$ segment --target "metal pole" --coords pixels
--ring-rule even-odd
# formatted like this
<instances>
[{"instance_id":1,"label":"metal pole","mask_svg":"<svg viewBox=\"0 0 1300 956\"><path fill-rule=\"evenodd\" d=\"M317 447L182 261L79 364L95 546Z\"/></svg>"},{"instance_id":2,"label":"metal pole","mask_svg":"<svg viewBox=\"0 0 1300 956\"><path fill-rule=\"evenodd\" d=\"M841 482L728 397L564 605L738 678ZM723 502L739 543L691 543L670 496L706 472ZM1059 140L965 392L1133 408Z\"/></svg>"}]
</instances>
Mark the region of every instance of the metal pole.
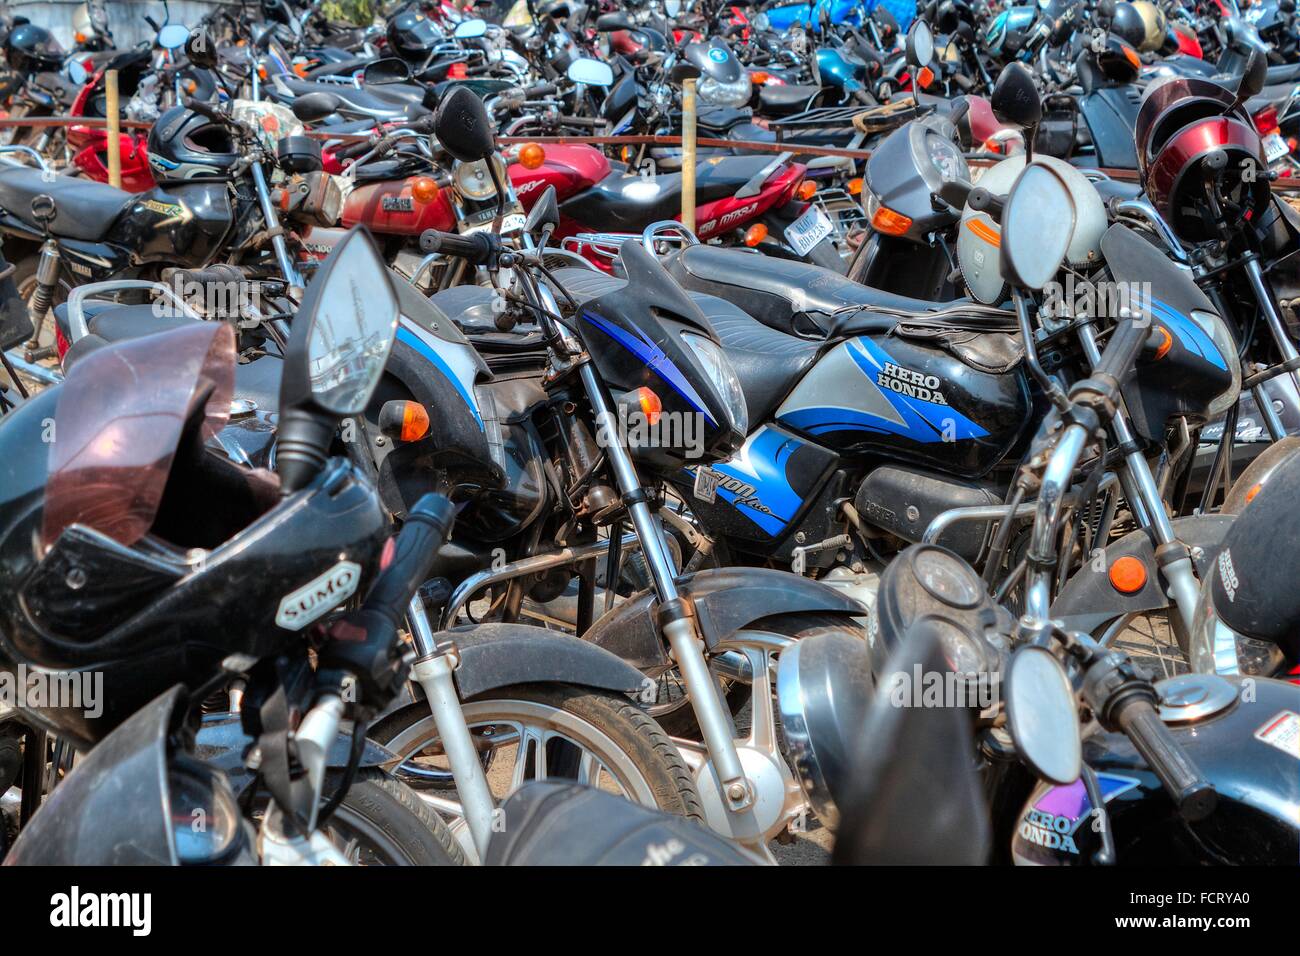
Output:
<instances>
[{"instance_id":1,"label":"metal pole","mask_svg":"<svg viewBox=\"0 0 1300 956\"><path fill-rule=\"evenodd\" d=\"M696 79L686 79L683 83L682 173L682 209L681 222L693 235L696 230L696 150L697 120Z\"/></svg>"},{"instance_id":2,"label":"metal pole","mask_svg":"<svg viewBox=\"0 0 1300 956\"><path fill-rule=\"evenodd\" d=\"M109 184L120 189L122 185L121 172L120 139L120 109L118 85L118 71L109 69L105 75L106 107L108 126L108 136L107 149Z\"/></svg>"}]
</instances>

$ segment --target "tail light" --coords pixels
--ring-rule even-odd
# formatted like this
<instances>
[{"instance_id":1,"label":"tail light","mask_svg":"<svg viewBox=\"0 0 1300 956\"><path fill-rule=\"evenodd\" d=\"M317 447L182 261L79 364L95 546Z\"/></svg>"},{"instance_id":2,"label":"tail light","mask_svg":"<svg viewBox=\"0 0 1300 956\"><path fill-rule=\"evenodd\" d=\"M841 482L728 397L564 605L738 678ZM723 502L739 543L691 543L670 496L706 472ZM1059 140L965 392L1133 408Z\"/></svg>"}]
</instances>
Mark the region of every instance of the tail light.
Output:
<instances>
[{"instance_id":1,"label":"tail light","mask_svg":"<svg viewBox=\"0 0 1300 956\"><path fill-rule=\"evenodd\" d=\"M55 331L55 338L56 352L61 365L70 347L70 345L63 333L61 329L56 326Z\"/></svg>"},{"instance_id":2,"label":"tail light","mask_svg":"<svg viewBox=\"0 0 1300 956\"><path fill-rule=\"evenodd\" d=\"M1275 106L1269 106L1254 114L1253 119L1255 127L1262 137L1276 131L1279 127L1278 112Z\"/></svg>"}]
</instances>

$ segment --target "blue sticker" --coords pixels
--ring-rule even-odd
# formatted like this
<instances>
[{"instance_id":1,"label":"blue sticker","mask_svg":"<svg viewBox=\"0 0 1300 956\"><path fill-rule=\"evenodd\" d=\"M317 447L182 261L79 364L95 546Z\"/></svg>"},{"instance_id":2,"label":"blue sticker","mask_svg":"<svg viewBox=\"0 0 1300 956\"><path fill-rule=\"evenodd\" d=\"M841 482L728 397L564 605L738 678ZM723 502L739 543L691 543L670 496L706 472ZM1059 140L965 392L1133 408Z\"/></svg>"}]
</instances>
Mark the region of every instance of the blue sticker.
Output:
<instances>
[{"instance_id":1,"label":"blue sticker","mask_svg":"<svg viewBox=\"0 0 1300 956\"><path fill-rule=\"evenodd\" d=\"M728 53L726 50L715 47L714 48L710 48L708 54L711 60L718 63L723 63L727 61L728 57Z\"/></svg>"}]
</instances>

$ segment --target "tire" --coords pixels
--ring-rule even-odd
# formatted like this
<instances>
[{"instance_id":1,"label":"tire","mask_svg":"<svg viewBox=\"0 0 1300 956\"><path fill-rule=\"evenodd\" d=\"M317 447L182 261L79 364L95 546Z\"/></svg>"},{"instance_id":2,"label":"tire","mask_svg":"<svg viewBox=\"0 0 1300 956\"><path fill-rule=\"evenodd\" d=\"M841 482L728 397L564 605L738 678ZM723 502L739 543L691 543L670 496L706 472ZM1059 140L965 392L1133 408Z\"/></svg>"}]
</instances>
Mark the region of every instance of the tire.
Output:
<instances>
[{"instance_id":1,"label":"tire","mask_svg":"<svg viewBox=\"0 0 1300 956\"><path fill-rule=\"evenodd\" d=\"M595 755L600 764L593 781L598 787L606 777L634 802L703 822L705 813L689 770L670 738L650 716L622 695L569 684L520 684L490 691L462 703L465 716L481 747L494 747L488 780L498 801L512 791L517 765L504 767L495 748L513 746L519 756L518 738L496 732L499 725L551 722L558 730L538 748L530 742L524 770L545 758L548 779L579 779L580 746ZM405 758L394 774L424 793L447 789L448 772L415 761L414 757L441 759L436 727L426 704L419 700L371 727L367 736Z\"/></svg>"},{"instance_id":2,"label":"tire","mask_svg":"<svg viewBox=\"0 0 1300 956\"><path fill-rule=\"evenodd\" d=\"M1175 622L1176 608L1165 608L1153 611L1124 615L1109 623L1094 636L1098 641L1128 653L1136 665L1147 673L1153 681L1189 672L1191 668L1179 635L1182 630L1181 621Z\"/></svg>"},{"instance_id":3,"label":"tire","mask_svg":"<svg viewBox=\"0 0 1300 956\"><path fill-rule=\"evenodd\" d=\"M374 865L452 866L466 864L463 851L443 820L407 786L379 768L371 767L359 770L343 801L324 826L324 832L356 862ZM362 840L370 846L362 848Z\"/></svg>"}]
</instances>

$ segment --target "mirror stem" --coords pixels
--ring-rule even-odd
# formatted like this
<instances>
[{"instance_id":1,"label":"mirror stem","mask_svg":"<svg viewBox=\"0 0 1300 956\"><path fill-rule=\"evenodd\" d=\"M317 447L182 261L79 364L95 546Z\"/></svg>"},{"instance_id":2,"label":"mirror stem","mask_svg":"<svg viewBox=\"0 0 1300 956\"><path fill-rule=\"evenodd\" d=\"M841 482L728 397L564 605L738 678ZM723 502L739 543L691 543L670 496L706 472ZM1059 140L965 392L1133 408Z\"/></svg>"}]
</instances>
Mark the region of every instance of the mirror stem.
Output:
<instances>
[{"instance_id":1,"label":"mirror stem","mask_svg":"<svg viewBox=\"0 0 1300 956\"><path fill-rule=\"evenodd\" d=\"M325 465L336 424L334 417L317 412L300 408L285 408L282 413L277 437L276 469L281 481L281 496L286 497L310 483Z\"/></svg>"}]
</instances>

